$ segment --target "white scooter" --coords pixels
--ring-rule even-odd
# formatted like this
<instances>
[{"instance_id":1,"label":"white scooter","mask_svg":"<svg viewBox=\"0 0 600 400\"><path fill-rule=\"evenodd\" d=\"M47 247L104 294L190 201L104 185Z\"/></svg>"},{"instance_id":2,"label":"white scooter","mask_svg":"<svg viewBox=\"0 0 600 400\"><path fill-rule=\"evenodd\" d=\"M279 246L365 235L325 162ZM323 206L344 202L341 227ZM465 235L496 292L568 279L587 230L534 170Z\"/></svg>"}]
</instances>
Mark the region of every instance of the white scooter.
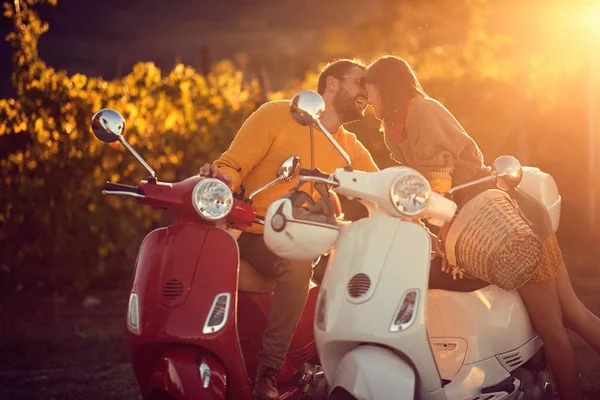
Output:
<instances>
[{"instance_id":1,"label":"white scooter","mask_svg":"<svg viewBox=\"0 0 600 400\"><path fill-rule=\"evenodd\" d=\"M265 243L282 257L308 260L316 257L308 250L331 248L329 263L320 290L315 317L315 337L320 358L330 389L329 398L338 400L361 399L484 399L552 399L552 383L545 369L541 341L533 330L521 299L516 291L505 291L491 284L478 290L463 292L428 290L432 243L426 228L410 220L422 217L438 227L452 219L457 209L454 202L433 192L425 178L413 169L397 166L373 173L354 171L349 167L338 169L331 175L312 170L302 170L299 180L326 183L337 193L359 200L367 207L370 216L339 228L328 224L302 222L293 217L291 199L283 197L271 205L265 218ZM518 186L546 205L551 212L554 230L559 226L560 197L552 176L530 167L522 168L514 157L503 156L495 162L491 178L511 189ZM316 92L304 91L296 95L290 104L292 115L301 125L317 126L349 162L348 157L318 120L325 103ZM293 242L296 250L285 244L286 237Z\"/></svg>"}]
</instances>

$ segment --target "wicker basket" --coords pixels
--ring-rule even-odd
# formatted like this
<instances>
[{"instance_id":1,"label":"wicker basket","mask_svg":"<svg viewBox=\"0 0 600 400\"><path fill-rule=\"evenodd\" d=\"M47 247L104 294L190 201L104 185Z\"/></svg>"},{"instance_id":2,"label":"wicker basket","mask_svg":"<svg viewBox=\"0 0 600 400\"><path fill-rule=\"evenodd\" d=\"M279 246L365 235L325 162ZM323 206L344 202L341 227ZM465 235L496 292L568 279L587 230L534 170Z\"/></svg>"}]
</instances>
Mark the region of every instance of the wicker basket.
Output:
<instances>
[{"instance_id":1,"label":"wicker basket","mask_svg":"<svg viewBox=\"0 0 600 400\"><path fill-rule=\"evenodd\" d=\"M540 263L543 249L541 241L524 219L509 196L504 192L497 190L487 190L471 200L462 208L449 230L446 242L446 252L449 264L459 271L498 286L506 290L515 290L530 280Z\"/></svg>"}]
</instances>

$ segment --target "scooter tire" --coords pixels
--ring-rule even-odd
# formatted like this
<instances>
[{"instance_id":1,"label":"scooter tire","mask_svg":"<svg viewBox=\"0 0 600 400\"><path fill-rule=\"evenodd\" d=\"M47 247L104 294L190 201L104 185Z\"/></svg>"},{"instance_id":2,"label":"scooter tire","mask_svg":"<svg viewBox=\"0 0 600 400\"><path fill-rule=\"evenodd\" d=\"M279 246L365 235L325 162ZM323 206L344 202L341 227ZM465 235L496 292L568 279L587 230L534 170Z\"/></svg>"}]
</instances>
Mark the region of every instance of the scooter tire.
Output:
<instances>
[{"instance_id":1,"label":"scooter tire","mask_svg":"<svg viewBox=\"0 0 600 400\"><path fill-rule=\"evenodd\" d=\"M354 396L344 389L340 387L338 387L329 395L328 400L357 400Z\"/></svg>"}]
</instances>

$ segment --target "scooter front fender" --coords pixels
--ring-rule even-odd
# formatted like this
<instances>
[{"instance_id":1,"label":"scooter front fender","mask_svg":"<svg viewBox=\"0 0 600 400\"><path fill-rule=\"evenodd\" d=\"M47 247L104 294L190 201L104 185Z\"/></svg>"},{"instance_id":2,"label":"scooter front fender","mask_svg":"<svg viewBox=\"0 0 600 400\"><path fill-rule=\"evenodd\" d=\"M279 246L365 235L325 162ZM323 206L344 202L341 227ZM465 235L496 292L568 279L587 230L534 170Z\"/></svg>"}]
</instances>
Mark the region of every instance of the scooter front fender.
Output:
<instances>
[{"instance_id":1,"label":"scooter front fender","mask_svg":"<svg viewBox=\"0 0 600 400\"><path fill-rule=\"evenodd\" d=\"M414 399L416 378L413 368L397 355L388 349L370 345L364 345L356 348L345 355L342 359L330 384L331 388L330 395L332 399L336 399L336 392L342 388L357 399L376 400Z\"/></svg>"},{"instance_id":2,"label":"scooter front fender","mask_svg":"<svg viewBox=\"0 0 600 400\"><path fill-rule=\"evenodd\" d=\"M149 400L155 398L162 398L159 394L167 394L178 400L192 399L213 400L225 400L227 395L226 378L226 371L223 365L213 356L199 349L188 347L182 347L168 351L156 361L147 391L142 398Z\"/></svg>"}]
</instances>

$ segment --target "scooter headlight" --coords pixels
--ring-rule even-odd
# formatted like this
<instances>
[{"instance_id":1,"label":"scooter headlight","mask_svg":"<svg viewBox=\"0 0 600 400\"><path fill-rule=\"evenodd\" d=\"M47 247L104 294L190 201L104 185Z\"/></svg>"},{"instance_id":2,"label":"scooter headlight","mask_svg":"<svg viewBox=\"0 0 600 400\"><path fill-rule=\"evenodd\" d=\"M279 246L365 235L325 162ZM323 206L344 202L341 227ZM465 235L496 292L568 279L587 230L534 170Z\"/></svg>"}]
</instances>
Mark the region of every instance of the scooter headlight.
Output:
<instances>
[{"instance_id":1,"label":"scooter headlight","mask_svg":"<svg viewBox=\"0 0 600 400\"><path fill-rule=\"evenodd\" d=\"M417 172L411 169L407 169L399 174L394 180L391 186L390 197L393 205L403 217L413 218L419 216L427 210L431 201L431 196L432 192L431 187L427 179Z\"/></svg>"},{"instance_id":2,"label":"scooter headlight","mask_svg":"<svg viewBox=\"0 0 600 400\"><path fill-rule=\"evenodd\" d=\"M217 179L211 178L205 178L197 183L192 193L192 202L197 212L204 218L210 221L217 221L225 217L231 212L233 204L233 195L229 187L223 182Z\"/></svg>"}]
</instances>

